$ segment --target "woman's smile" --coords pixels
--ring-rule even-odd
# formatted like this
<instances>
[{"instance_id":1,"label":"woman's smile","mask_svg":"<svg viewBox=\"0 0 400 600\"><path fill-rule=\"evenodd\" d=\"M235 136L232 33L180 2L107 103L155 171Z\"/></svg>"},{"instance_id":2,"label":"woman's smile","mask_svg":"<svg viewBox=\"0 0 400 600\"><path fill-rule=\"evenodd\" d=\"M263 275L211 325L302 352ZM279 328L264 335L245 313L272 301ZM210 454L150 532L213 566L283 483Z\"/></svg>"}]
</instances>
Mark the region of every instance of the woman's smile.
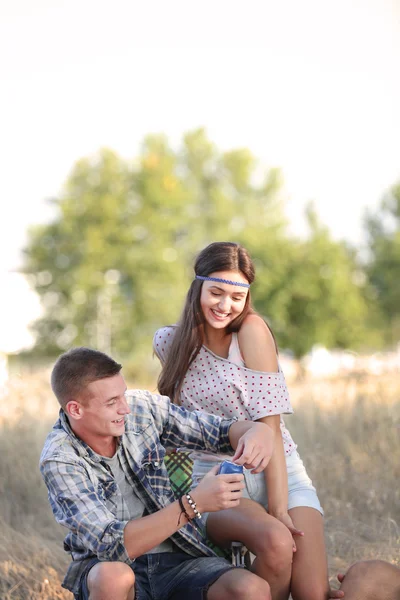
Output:
<instances>
[{"instance_id":1,"label":"woman's smile","mask_svg":"<svg viewBox=\"0 0 400 600\"><path fill-rule=\"evenodd\" d=\"M200 301L201 306L206 323L212 327L224 328L228 326L230 322L239 316L242 312L244 308L248 291L243 289L240 285L236 286L232 283L206 281L203 283ZM230 281L241 283L248 283L242 273L234 271L212 273L211 276Z\"/></svg>"}]
</instances>

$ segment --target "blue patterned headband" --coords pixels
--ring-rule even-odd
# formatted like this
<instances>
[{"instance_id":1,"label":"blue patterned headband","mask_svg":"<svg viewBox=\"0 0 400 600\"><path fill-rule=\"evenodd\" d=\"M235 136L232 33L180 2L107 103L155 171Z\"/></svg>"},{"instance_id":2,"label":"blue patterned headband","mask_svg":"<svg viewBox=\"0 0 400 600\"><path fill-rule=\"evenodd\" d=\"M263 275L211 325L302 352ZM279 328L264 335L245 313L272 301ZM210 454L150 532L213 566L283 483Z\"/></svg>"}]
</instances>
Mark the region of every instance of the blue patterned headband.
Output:
<instances>
[{"instance_id":1,"label":"blue patterned headband","mask_svg":"<svg viewBox=\"0 0 400 600\"><path fill-rule=\"evenodd\" d=\"M212 281L219 282L227 284L239 286L247 288L251 288L249 283L238 282L215 277L206 277L198 275L196 275L195 279L206 281Z\"/></svg>"}]
</instances>

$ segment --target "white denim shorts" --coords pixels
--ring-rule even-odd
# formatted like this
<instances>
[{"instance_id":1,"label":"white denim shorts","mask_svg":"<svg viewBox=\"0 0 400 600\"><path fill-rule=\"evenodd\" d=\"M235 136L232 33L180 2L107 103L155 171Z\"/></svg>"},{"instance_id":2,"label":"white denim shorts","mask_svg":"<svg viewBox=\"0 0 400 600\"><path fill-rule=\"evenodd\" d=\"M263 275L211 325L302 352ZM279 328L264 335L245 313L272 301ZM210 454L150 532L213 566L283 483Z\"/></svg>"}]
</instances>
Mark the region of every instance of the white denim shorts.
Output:
<instances>
[{"instance_id":1,"label":"white denim shorts","mask_svg":"<svg viewBox=\"0 0 400 600\"><path fill-rule=\"evenodd\" d=\"M312 482L297 451L295 449L290 455L286 456L286 461L288 476L288 510L297 507L310 507L316 509L323 515L324 513ZM268 509L268 498L264 472L253 474L245 468L244 473L246 486L242 497L254 500ZM199 482L204 476L216 463L216 456L210 457L210 460L199 458L194 458L193 475L192 474L193 487L197 486ZM208 515L203 513L204 522Z\"/></svg>"}]
</instances>

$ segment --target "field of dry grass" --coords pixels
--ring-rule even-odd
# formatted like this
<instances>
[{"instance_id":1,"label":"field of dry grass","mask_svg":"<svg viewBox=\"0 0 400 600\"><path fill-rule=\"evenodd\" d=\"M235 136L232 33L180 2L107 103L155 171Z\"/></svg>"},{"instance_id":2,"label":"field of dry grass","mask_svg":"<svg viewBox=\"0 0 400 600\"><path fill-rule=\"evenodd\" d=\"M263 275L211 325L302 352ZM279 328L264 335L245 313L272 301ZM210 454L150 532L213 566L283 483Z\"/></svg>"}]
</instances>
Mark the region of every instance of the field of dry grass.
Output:
<instances>
[{"instance_id":1,"label":"field of dry grass","mask_svg":"<svg viewBox=\"0 0 400 600\"><path fill-rule=\"evenodd\" d=\"M377 377L349 377L327 381L304 381L290 386L295 413L286 419L325 508L326 532L330 573L332 577L356 559L377 557L400 564L400 399L400 374ZM69 559L62 550L63 531L54 523L38 468L38 459L45 436L56 416L57 408L48 384L48 372L14 379L10 382L8 394L0 400L0 596L3 600L71 600L72 596L59 586Z\"/></svg>"}]
</instances>

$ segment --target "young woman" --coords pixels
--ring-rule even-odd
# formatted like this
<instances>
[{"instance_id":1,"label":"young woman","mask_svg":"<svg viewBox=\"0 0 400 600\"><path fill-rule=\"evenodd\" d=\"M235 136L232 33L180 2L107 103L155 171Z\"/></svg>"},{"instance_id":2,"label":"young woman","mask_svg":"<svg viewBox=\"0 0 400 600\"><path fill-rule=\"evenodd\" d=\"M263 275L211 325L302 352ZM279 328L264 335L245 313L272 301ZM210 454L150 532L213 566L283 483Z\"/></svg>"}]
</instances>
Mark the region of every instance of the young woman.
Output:
<instances>
[{"instance_id":1,"label":"young woman","mask_svg":"<svg viewBox=\"0 0 400 600\"><path fill-rule=\"evenodd\" d=\"M323 512L314 487L296 450L296 446L284 424L280 414L292 412L284 377L278 362L276 344L271 330L251 306L250 287L255 277L254 266L246 250L237 243L218 242L208 245L198 256L195 263L195 277L190 287L181 319L177 325L157 330L154 339L154 349L162 364L158 385L160 393L168 396L186 408L214 413L222 416L263 421L275 430L275 448L273 456L265 472L257 475L245 472L246 490L240 506L206 516L207 535L219 546L227 546L233 540L242 541L256 557L253 566L255 572L266 579L270 585L273 600L287 600L290 591L294 600L325 600L329 597L341 597L344 593L329 590L323 527ZM193 480L197 481L214 465L209 456L199 455L194 459Z\"/></svg>"}]
</instances>

